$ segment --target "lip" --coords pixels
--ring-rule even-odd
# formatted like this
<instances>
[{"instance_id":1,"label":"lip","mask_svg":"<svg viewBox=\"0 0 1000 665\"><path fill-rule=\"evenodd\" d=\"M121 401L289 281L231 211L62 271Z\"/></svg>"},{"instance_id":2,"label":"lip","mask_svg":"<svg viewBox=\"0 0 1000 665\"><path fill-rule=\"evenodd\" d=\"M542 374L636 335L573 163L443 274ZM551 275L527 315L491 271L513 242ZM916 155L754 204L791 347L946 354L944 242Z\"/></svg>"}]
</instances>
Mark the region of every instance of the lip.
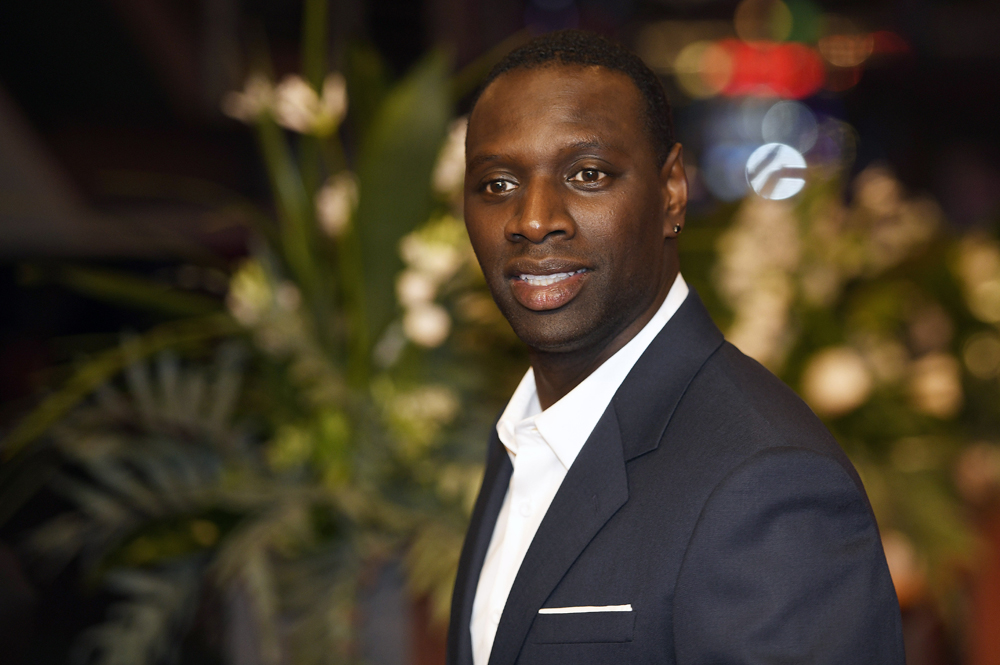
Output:
<instances>
[{"instance_id":1,"label":"lip","mask_svg":"<svg viewBox=\"0 0 1000 665\"><path fill-rule=\"evenodd\" d=\"M587 279L590 272L589 268L579 263L560 259L547 259L540 261L515 261L508 265L507 274L513 296L517 302L526 308L535 311L545 311L557 309L567 304L577 296ZM524 278L526 275L535 277L556 276L563 278L548 284L534 284Z\"/></svg>"}]
</instances>

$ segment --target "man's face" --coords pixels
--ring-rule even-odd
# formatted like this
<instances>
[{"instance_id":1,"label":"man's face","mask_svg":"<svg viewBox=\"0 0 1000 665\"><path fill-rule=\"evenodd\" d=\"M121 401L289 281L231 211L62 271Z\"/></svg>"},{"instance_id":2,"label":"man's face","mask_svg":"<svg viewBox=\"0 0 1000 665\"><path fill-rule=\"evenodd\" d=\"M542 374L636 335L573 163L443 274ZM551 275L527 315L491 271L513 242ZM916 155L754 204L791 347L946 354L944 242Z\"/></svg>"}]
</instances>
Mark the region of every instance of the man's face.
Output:
<instances>
[{"instance_id":1,"label":"man's face","mask_svg":"<svg viewBox=\"0 0 1000 665\"><path fill-rule=\"evenodd\" d=\"M537 69L514 70L498 77L480 97L468 124L465 217L471 241L493 297L519 337L532 349L549 352L601 351L637 321L652 315L676 274L676 249L664 247L675 219L665 214L670 166L660 169L644 123L642 96L628 76L603 68L555 64Z\"/></svg>"}]
</instances>

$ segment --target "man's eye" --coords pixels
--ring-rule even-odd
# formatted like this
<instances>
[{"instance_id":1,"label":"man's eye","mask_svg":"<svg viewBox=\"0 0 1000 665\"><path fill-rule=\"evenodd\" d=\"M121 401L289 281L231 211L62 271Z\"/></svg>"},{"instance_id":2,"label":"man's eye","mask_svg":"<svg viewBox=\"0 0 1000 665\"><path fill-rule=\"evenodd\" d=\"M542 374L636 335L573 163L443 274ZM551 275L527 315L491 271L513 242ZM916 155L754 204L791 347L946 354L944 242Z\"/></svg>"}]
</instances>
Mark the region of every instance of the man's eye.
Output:
<instances>
[{"instance_id":1,"label":"man's eye","mask_svg":"<svg viewBox=\"0 0 1000 665\"><path fill-rule=\"evenodd\" d=\"M514 184L507 180L492 180L487 183L485 188L488 193L495 194L502 194L510 191L514 188Z\"/></svg>"},{"instance_id":2,"label":"man's eye","mask_svg":"<svg viewBox=\"0 0 1000 665\"><path fill-rule=\"evenodd\" d=\"M595 183L600 181L607 177L605 173L596 169L583 169L574 174L573 177L569 179L574 182Z\"/></svg>"}]
</instances>

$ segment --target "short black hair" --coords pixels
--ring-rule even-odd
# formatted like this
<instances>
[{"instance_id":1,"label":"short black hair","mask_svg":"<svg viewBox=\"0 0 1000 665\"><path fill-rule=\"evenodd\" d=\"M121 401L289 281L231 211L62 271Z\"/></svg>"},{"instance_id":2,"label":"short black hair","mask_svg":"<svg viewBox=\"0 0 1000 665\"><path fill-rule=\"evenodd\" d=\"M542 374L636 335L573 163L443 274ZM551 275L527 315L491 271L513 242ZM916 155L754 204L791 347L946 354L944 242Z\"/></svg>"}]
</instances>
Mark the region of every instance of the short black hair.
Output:
<instances>
[{"instance_id":1,"label":"short black hair","mask_svg":"<svg viewBox=\"0 0 1000 665\"><path fill-rule=\"evenodd\" d=\"M545 34L512 51L494 66L478 89L472 104L473 109L483 93L495 79L512 70L536 68L554 64L590 66L594 65L625 74L632 80L645 102L645 123L647 131L654 145L658 166L662 166L675 142L670 105L662 84L659 79L639 57L619 44L587 31L568 29Z\"/></svg>"}]
</instances>

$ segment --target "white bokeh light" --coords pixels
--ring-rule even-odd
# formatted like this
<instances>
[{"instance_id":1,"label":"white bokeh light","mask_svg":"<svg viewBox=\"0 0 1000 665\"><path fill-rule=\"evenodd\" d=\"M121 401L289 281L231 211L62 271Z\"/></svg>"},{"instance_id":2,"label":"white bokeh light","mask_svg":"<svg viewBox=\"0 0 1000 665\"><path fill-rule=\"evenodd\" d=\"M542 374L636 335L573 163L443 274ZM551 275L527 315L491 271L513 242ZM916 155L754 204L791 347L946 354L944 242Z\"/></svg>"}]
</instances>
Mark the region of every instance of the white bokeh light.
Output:
<instances>
[{"instance_id":1,"label":"white bokeh light","mask_svg":"<svg viewBox=\"0 0 1000 665\"><path fill-rule=\"evenodd\" d=\"M762 121L762 136L765 142L772 143L781 143L791 146L801 153L807 153L815 144L818 137L818 130L816 117L808 107L800 102L787 100L776 103L765 114Z\"/></svg>"},{"instance_id":2,"label":"white bokeh light","mask_svg":"<svg viewBox=\"0 0 1000 665\"><path fill-rule=\"evenodd\" d=\"M775 200L787 199L801 191L805 184L805 172L806 162L802 155L792 147L781 143L768 143L756 149L750 156L746 163L746 180L757 194L766 199Z\"/></svg>"}]
</instances>

